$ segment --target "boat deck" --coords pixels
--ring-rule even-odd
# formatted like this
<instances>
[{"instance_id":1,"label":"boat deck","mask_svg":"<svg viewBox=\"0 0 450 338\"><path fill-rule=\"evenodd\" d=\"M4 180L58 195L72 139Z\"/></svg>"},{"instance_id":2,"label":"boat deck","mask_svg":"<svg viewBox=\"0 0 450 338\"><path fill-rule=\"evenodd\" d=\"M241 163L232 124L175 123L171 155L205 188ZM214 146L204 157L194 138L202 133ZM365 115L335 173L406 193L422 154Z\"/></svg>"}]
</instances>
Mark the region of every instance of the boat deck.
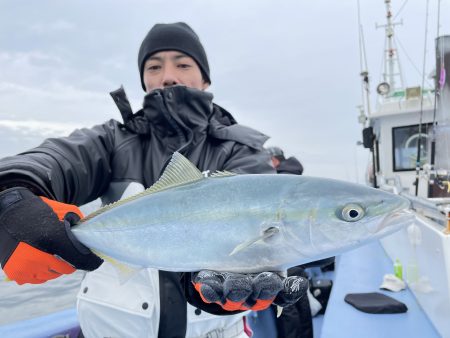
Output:
<instances>
[{"instance_id":1,"label":"boat deck","mask_svg":"<svg viewBox=\"0 0 450 338\"><path fill-rule=\"evenodd\" d=\"M401 337L417 338L422 337L432 338L441 337L417 302L412 292L408 289L397 292L384 291L379 289L385 274L393 273L393 267L392 262L378 241L342 255L337 260L335 280L321 329L321 338L361 337L369 338L374 337L396 338ZM345 294L359 292L381 292L406 304L408 312L400 314L370 314L359 311L344 301Z\"/></svg>"}]
</instances>

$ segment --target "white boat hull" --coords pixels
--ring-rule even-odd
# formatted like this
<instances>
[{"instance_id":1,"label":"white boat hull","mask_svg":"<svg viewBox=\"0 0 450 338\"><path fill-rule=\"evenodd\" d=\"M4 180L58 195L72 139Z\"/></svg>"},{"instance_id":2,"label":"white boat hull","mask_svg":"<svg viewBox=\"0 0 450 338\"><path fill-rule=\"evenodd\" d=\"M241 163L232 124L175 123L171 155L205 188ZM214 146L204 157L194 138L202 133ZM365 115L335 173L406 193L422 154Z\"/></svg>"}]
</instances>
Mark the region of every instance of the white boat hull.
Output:
<instances>
[{"instance_id":1,"label":"white boat hull","mask_svg":"<svg viewBox=\"0 0 450 338\"><path fill-rule=\"evenodd\" d=\"M383 246L388 255L394 261L398 258L403 266L403 276L418 302L426 313L438 332L444 337L450 337L450 326L449 322L450 306L450 235L445 234L441 225L439 225L428 219L418 215L414 224L381 240Z\"/></svg>"}]
</instances>

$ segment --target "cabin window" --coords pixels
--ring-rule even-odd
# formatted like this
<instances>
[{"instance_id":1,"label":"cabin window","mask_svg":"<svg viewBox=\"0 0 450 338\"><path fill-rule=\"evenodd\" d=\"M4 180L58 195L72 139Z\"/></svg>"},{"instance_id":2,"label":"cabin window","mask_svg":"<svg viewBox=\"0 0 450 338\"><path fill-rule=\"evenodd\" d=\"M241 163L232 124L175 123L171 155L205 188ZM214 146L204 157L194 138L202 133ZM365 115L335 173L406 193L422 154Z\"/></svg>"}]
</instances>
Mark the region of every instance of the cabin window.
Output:
<instances>
[{"instance_id":1,"label":"cabin window","mask_svg":"<svg viewBox=\"0 0 450 338\"><path fill-rule=\"evenodd\" d=\"M411 171L416 169L417 154L418 152L417 148L419 143L419 137L420 139L420 163L421 167L427 161L428 151L428 133L431 129L431 124L422 124L421 131L419 134L419 125L415 125L398 127L392 129L393 143L393 167L394 171Z\"/></svg>"}]
</instances>

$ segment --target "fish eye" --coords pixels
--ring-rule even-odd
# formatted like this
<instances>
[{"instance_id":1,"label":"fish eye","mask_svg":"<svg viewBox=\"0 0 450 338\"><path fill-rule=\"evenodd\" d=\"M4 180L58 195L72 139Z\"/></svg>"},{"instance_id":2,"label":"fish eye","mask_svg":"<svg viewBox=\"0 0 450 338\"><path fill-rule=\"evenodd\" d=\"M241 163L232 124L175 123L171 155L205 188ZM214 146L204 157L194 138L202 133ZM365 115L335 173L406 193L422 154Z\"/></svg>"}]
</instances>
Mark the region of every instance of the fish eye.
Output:
<instances>
[{"instance_id":1,"label":"fish eye","mask_svg":"<svg viewBox=\"0 0 450 338\"><path fill-rule=\"evenodd\" d=\"M342 208L341 214L342 218L344 221L353 222L360 220L365 215L365 211L360 205L356 204L348 204Z\"/></svg>"}]
</instances>

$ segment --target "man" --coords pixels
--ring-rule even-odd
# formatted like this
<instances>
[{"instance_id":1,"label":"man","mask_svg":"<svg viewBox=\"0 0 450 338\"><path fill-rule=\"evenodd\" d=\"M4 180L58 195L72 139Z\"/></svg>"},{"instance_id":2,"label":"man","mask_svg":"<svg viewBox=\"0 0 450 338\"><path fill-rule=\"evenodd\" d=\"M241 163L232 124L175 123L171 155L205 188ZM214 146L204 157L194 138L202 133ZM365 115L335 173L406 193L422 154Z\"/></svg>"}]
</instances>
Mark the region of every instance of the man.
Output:
<instances>
[{"instance_id":1,"label":"man","mask_svg":"<svg viewBox=\"0 0 450 338\"><path fill-rule=\"evenodd\" d=\"M271 157L272 163L277 172L281 174L291 174L302 175L304 169L301 163L297 158L293 157L286 158L282 149L275 146L266 148Z\"/></svg>"},{"instance_id":2,"label":"man","mask_svg":"<svg viewBox=\"0 0 450 338\"><path fill-rule=\"evenodd\" d=\"M205 91L211 82L207 57L198 37L186 23L156 24L146 36L139 50L138 61L142 87L147 94L144 98L143 109L133 115L123 88L111 93L124 119L124 124L112 120L90 129L77 130L68 137L46 140L41 146L16 156L5 158L0 162L0 261L7 276L18 283L41 283L78 269L90 271L82 283L77 304L80 323L85 337L247 337L244 316L248 309L261 310L273 303L282 306L292 304L304 294L307 287L306 280L298 277L284 278L272 272L250 275L202 271L195 273L175 273L146 269L125 283L119 282L113 269L75 239L69 229L82 215L76 205L81 205L101 197L103 204L110 203L142 191L152 185L160 176L173 153L179 151L203 171L229 170L239 173L273 173L269 157L262 147L267 137L257 131L237 124L231 114L212 102L212 94ZM302 286L294 289L293 284Z\"/></svg>"}]
</instances>

